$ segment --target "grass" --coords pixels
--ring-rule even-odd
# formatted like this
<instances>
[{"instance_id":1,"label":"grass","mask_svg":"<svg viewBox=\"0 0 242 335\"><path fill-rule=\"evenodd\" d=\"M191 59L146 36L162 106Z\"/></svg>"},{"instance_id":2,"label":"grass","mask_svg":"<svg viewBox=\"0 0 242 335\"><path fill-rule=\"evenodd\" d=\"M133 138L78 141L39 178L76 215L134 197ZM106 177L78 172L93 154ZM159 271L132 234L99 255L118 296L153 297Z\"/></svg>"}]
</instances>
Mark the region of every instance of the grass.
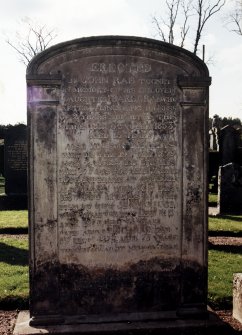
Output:
<instances>
[{"instance_id":1,"label":"grass","mask_svg":"<svg viewBox=\"0 0 242 335\"><path fill-rule=\"evenodd\" d=\"M217 204L218 196L217 194L213 193L209 193L208 198L209 205L210 204L214 205L212 204Z\"/></svg>"},{"instance_id":2,"label":"grass","mask_svg":"<svg viewBox=\"0 0 242 335\"><path fill-rule=\"evenodd\" d=\"M220 245L218 246L210 244L208 274L208 296L209 304L216 308L232 308L232 291L233 273L242 272L242 247L238 246ZM242 216L228 215L222 215L224 216L213 217L209 217L209 235L218 236L227 236L242 237Z\"/></svg>"},{"instance_id":3,"label":"grass","mask_svg":"<svg viewBox=\"0 0 242 335\"><path fill-rule=\"evenodd\" d=\"M229 252L214 250L209 250L209 255L208 278L208 301L210 306L217 309L228 309L232 308L232 297L233 277L233 273L242 272L242 255L240 251L241 247L237 247L237 253L235 248L234 251L236 252Z\"/></svg>"},{"instance_id":4,"label":"grass","mask_svg":"<svg viewBox=\"0 0 242 335\"><path fill-rule=\"evenodd\" d=\"M222 215L224 216L213 217L209 217L209 233L210 235L225 236L238 236L236 237L242 236L242 216L234 215Z\"/></svg>"},{"instance_id":5,"label":"grass","mask_svg":"<svg viewBox=\"0 0 242 335\"><path fill-rule=\"evenodd\" d=\"M28 225L28 211L26 210L14 210L12 211L0 211L0 233L11 234L23 233L27 233Z\"/></svg>"},{"instance_id":6,"label":"grass","mask_svg":"<svg viewBox=\"0 0 242 335\"><path fill-rule=\"evenodd\" d=\"M0 303L0 308L17 308L26 307L28 299L29 284L28 273L28 242L27 238L22 239L18 239L11 237L2 237L0 236Z\"/></svg>"},{"instance_id":7,"label":"grass","mask_svg":"<svg viewBox=\"0 0 242 335\"><path fill-rule=\"evenodd\" d=\"M0 194L5 194L5 180L3 176L0 176Z\"/></svg>"}]
</instances>

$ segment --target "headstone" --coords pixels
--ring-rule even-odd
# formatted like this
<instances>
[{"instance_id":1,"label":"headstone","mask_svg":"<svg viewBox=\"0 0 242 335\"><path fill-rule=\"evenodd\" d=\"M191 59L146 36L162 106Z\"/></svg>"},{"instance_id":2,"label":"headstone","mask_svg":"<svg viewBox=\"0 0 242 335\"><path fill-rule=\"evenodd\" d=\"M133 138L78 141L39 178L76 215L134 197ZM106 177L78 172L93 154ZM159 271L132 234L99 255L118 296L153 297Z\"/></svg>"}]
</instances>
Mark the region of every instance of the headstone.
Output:
<instances>
[{"instance_id":1,"label":"headstone","mask_svg":"<svg viewBox=\"0 0 242 335\"><path fill-rule=\"evenodd\" d=\"M27 129L26 125L19 124L21 125L12 126L7 129L5 133L4 144L4 165L5 187L5 193L8 195L25 195L26 197L27 191Z\"/></svg>"},{"instance_id":2,"label":"headstone","mask_svg":"<svg viewBox=\"0 0 242 335\"><path fill-rule=\"evenodd\" d=\"M4 139L0 139L0 175L3 176L4 176Z\"/></svg>"},{"instance_id":3,"label":"headstone","mask_svg":"<svg viewBox=\"0 0 242 335\"><path fill-rule=\"evenodd\" d=\"M219 147L221 160L220 165L223 166L229 163L238 163L238 158L239 158L238 154L239 134L238 132L233 126L227 125L220 130L220 140Z\"/></svg>"},{"instance_id":4,"label":"headstone","mask_svg":"<svg viewBox=\"0 0 242 335\"><path fill-rule=\"evenodd\" d=\"M242 273L235 273L233 277L233 317L242 323Z\"/></svg>"},{"instance_id":5,"label":"headstone","mask_svg":"<svg viewBox=\"0 0 242 335\"><path fill-rule=\"evenodd\" d=\"M31 325L40 325L56 324L121 322L124 328L129 327L127 321L135 321L205 317L207 308L207 160L208 87L210 82L206 65L194 55L180 48L158 41L140 38L124 37L95 37L66 42L53 47L37 56L28 67L27 75L28 93L28 124L30 136L29 148L30 168L29 174L30 190L30 233L31 237L30 286L30 303Z\"/></svg>"},{"instance_id":6,"label":"headstone","mask_svg":"<svg viewBox=\"0 0 242 335\"><path fill-rule=\"evenodd\" d=\"M213 128L209 130L209 149L213 151L218 151L219 149L218 138L218 134L216 128Z\"/></svg>"},{"instance_id":7,"label":"headstone","mask_svg":"<svg viewBox=\"0 0 242 335\"><path fill-rule=\"evenodd\" d=\"M218 182L218 209L220 214L240 214L242 211L242 167L233 163L231 163L224 166L219 167Z\"/></svg>"}]
</instances>

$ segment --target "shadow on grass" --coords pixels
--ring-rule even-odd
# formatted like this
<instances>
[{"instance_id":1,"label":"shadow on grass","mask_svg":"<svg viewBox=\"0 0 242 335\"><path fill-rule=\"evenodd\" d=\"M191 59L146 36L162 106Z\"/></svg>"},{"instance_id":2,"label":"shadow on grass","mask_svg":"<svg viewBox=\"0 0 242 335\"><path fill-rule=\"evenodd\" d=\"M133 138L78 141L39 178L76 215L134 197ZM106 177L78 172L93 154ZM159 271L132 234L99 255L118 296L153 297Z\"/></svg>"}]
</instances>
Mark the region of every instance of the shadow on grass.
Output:
<instances>
[{"instance_id":1,"label":"shadow on grass","mask_svg":"<svg viewBox=\"0 0 242 335\"><path fill-rule=\"evenodd\" d=\"M0 242L0 262L9 263L7 264L14 265L19 265L23 266L28 265L28 251L23 249L10 246L4 243Z\"/></svg>"},{"instance_id":2,"label":"shadow on grass","mask_svg":"<svg viewBox=\"0 0 242 335\"><path fill-rule=\"evenodd\" d=\"M210 242L209 241L208 246L209 250L213 250L225 252L229 253L238 254L242 254L242 246L228 245L216 245Z\"/></svg>"},{"instance_id":3,"label":"shadow on grass","mask_svg":"<svg viewBox=\"0 0 242 335\"><path fill-rule=\"evenodd\" d=\"M21 310L25 309L29 309L29 298L27 297L23 297L19 296L13 297L9 296L11 297L8 297L0 299L0 309L3 310L14 310L18 309Z\"/></svg>"},{"instance_id":4,"label":"shadow on grass","mask_svg":"<svg viewBox=\"0 0 242 335\"><path fill-rule=\"evenodd\" d=\"M209 295L208 293L208 305L214 310L228 310L232 309L233 305L232 300L233 300L232 296L228 296L221 298L215 298Z\"/></svg>"},{"instance_id":5,"label":"shadow on grass","mask_svg":"<svg viewBox=\"0 0 242 335\"><path fill-rule=\"evenodd\" d=\"M232 231L218 230L212 230L214 231L209 231L208 234L210 237L218 236L216 237L242 237L242 231L238 231L236 232Z\"/></svg>"},{"instance_id":6,"label":"shadow on grass","mask_svg":"<svg viewBox=\"0 0 242 335\"><path fill-rule=\"evenodd\" d=\"M17 235L18 234L28 234L28 228L18 228L10 227L8 228L0 228L0 235L3 234Z\"/></svg>"}]
</instances>

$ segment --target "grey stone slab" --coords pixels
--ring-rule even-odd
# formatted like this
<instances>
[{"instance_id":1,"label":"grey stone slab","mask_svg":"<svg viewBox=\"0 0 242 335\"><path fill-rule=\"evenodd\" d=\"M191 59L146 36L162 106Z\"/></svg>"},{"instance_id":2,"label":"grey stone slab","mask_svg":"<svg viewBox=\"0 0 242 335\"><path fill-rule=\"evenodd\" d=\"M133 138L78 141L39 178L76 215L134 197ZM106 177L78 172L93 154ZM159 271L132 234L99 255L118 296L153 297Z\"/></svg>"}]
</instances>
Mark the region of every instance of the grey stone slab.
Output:
<instances>
[{"instance_id":1,"label":"grey stone slab","mask_svg":"<svg viewBox=\"0 0 242 335\"><path fill-rule=\"evenodd\" d=\"M18 316L13 335L28 335L51 334L126 334L148 334L156 334L173 335L177 334L207 335L218 334L222 335L224 334L228 335L228 326L224 324L214 313L210 312L209 311L207 320L197 320L191 319L185 320L174 320L171 314L167 320L159 321L132 322L108 323L100 323L67 325L69 324L61 325L43 326L35 327L29 325L30 316L28 311L21 311Z\"/></svg>"},{"instance_id":2,"label":"grey stone slab","mask_svg":"<svg viewBox=\"0 0 242 335\"><path fill-rule=\"evenodd\" d=\"M33 324L64 323L72 317L73 323L80 319L108 322L126 320L127 316L135 315L142 321L153 315L153 320L171 310L178 320L190 316L206 317L207 277L207 160L208 88L210 81L206 65L198 58L183 49L155 40L131 37L97 37L74 40L57 45L43 52L32 61L27 70L29 147L30 223L30 311Z\"/></svg>"}]
</instances>

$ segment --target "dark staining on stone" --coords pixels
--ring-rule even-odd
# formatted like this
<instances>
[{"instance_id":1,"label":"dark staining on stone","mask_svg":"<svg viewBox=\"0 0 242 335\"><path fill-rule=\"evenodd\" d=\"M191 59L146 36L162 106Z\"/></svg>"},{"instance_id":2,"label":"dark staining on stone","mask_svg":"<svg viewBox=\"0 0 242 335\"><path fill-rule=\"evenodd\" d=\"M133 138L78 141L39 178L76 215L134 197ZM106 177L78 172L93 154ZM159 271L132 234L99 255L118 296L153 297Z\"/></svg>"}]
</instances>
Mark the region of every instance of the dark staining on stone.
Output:
<instances>
[{"instance_id":1,"label":"dark staining on stone","mask_svg":"<svg viewBox=\"0 0 242 335\"><path fill-rule=\"evenodd\" d=\"M50 95L56 90L52 88L48 88L47 90L46 88L46 92Z\"/></svg>"},{"instance_id":2,"label":"dark staining on stone","mask_svg":"<svg viewBox=\"0 0 242 335\"><path fill-rule=\"evenodd\" d=\"M58 220L52 220L48 219L47 221L47 225L50 226L56 225L57 221Z\"/></svg>"},{"instance_id":3,"label":"dark staining on stone","mask_svg":"<svg viewBox=\"0 0 242 335\"><path fill-rule=\"evenodd\" d=\"M127 137L128 144L127 142L123 147L126 151L127 149L127 151L131 149L132 136L128 136L130 137Z\"/></svg>"},{"instance_id":4,"label":"dark staining on stone","mask_svg":"<svg viewBox=\"0 0 242 335\"><path fill-rule=\"evenodd\" d=\"M89 159L89 153L87 151L84 155L86 161L90 160Z\"/></svg>"},{"instance_id":5,"label":"dark staining on stone","mask_svg":"<svg viewBox=\"0 0 242 335\"><path fill-rule=\"evenodd\" d=\"M89 214L85 213L83 208L82 208L78 210L69 210L60 214L65 223L65 225L69 226L73 226L77 225L80 219L81 218L84 225L85 227L91 219Z\"/></svg>"},{"instance_id":6,"label":"dark staining on stone","mask_svg":"<svg viewBox=\"0 0 242 335\"><path fill-rule=\"evenodd\" d=\"M51 108L49 107L45 107L47 108L43 108L39 109L39 111L36 124L37 124L37 135L38 141L39 141L44 144L45 148L49 150L54 149L55 143L55 133L56 115L55 111Z\"/></svg>"},{"instance_id":7,"label":"dark staining on stone","mask_svg":"<svg viewBox=\"0 0 242 335\"><path fill-rule=\"evenodd\" d=\"M128 212L127 214L130 216L131 216L135 217L136 215L136 213L132 213Z\"/></svg>"},{"instance_id":8,"label":"dark staining on stone","mask_svg":"<svg viewBox=\"0 0 242 335\"><path fill-rule=\"evenodd\" d=\"M72 264L48 263L40 265L36 268L36 272L33 276L34 283L39 283L38 287L35 287L37 297L33 296L38 302L45 301L46 306L51 306L51 302L55 300L59 302L57 308L63 314L71 314L75 315L82 314L103 314L138 311L137 312L159 311L177 308L180 304L180 286L181 276L185 277L184 280L188 283L184 289L189 290L189 287L196 287L193 282L201 279L204 270L198 264L192 263L187 265L183 273L178 259L169 259L165 260L154 258L147 261L141 261L135 264L128 265L120 269L112 268L98 268L90 269L81 265ZM198 290L195 295L200 296L202 289ZM194 294L191 293L191 300Z\"/></svg>"},{"instance_id":9,"label":"dark staining on stone","mask_svg":"<svg viewBox=\"0 0 242 335\"><path fill-rule=\"evenodd\" d=\"M183 297L186 297L186 303L199 303L206 302L207 298L206 296L207 290L206 291L207 281L207 272L206 268L202 266L195 262L183 261L182 270L182 275L183 291L182 293Z\"/></svg>"}]
</instances>

